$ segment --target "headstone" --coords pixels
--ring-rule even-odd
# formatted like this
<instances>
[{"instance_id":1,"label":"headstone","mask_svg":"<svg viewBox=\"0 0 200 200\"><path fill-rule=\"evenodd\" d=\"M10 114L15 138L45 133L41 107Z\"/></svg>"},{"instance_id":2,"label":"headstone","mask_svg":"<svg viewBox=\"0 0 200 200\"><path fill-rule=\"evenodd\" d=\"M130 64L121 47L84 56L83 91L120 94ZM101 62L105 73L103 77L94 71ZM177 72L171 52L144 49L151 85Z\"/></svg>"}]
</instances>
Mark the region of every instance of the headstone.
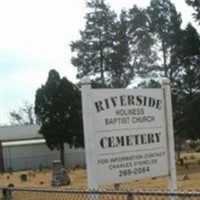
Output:
<instances>
[{"instance_id":1,"label":"headstone","mask_svg":"<svg viewBox=\"0 0 200 200\"><path fill-rule=\"evenodd\" d=\"M53 161L53 169L52 182L51 180L52 186L59 186L66 185L70 184L70 180L68 175L66 173L62 168L61 161L59 160L55 160L57 161Z\"/></svg>"},{"instance_id":2,"label":"headstone","mask_svg":"<svg viewBox=\"0 0 200 200\"><path fill-rule=\"evenodd\" d=\"M185 166L185 173L182 178L182 180L188 180L189 179L188 172L188 164L185 164L184 168Z\"/></svg>"},{"instance_id":3,"label":"headstone","mask_svg":"<svg viewBox=\"0 0 200 200\"><path fill-rule=\"evenodd\" d=\"M27 180L27 175L26 174L22 174L21 173L20 178L22 182L26 182Z\"/></svg>"},{"instance_id":4,"label":"headstone","mask_svg":"<svg viewBox=\"0 0 200 200\"><path fill-rule=\"evenodd\" d=\"M40 181L40 183L38 184L43 185L44 183L44 181Z\"/></svg>"},{"instance_id":5,"label":"headstone","mask_svg":"<svg viewBox=\"0 0 200 200\"><path fill-rule=\"evenodd\" d=\"M184 166L184 159L181 158L180 161L180 165L183 166Z\"/></svg>"}]
</instances>

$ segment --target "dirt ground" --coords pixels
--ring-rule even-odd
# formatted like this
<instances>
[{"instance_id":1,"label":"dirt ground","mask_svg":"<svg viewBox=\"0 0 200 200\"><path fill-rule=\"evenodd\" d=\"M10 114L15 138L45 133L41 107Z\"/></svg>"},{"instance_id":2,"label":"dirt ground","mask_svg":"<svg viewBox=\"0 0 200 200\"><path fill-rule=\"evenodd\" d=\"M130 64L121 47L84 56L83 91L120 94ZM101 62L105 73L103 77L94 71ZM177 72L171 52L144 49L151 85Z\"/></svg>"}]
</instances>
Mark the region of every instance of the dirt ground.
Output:
<instances>
[{"instance_id":1,"label":"dirt ground","mask_svg":"<svg viewBox=\"0 0 200 200\"><path fill-rule=\"evenodd\" d=\"M52 170L50 169L44 169L41 171L24 171L9 173L0 173L0 186L6 186L11 183L13 183L15 187L46 187L51 188ZM188 175L188 179L184 180L184 176L186 172L185 166L177 165L177 185L179 190L200 190L200 155L199 153L197 159L195 159L189 155L184 157L184 163L188 165L188 169L187 171ZM121 184L120 187L122 189L126 189L139 190L143 189L148 190L164 190L168 189L168 181L167 177L161 177L157 178L154 178L142 180L134 181L126 183ZM85 169L81 168L71 168L67 170L71 181L70 185L64 187L66 188L78 188L83 189L87 188L87 174ZM27 175L27 181L21 181L20 177L23 173ZM113 185L106 185L101 188L108 189L113 189Z\"/></svg>"}]
</instances>

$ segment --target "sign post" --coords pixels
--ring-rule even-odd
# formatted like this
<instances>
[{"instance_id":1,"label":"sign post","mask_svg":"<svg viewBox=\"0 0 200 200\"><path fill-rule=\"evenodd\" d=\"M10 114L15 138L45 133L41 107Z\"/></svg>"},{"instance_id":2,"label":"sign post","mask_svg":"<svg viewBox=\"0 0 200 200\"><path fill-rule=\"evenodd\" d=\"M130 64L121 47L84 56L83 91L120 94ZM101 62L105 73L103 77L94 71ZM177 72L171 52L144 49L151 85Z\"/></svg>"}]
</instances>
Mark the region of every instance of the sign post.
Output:
<instances>
[{"instance_id":1,"label":"sign post","mask_svg":"<svg viewBox=\"0 0 200 200\"><path fill-rule=\"evenodd\" d=\"M87 169L88 185L89 189L98 189L98 187L96 179L96 171L95 166L93 163L95 159L95 148L93 140L93 123L92 125L93 118L92 120L93 115L90 107L91 105L91 81L88 79L90 78L86 78L82 80L82 88L81 86L82 92L82 107L83 115L84 131L85 143L86 157Z\"/></svg>"},{"instance_id":2,"label":"sign post","mask_svg":"<svg viewBox=\"0 0 200 200\"><path fill-rule=\"evenodd\" d=\"M168 152L169 173L169 189L172 190L176 190L177 188L176 172L175 157L174 139L173 124L172 106L171 95L171 90L170 83L169 79L164 79L163 81L163 85L165 104L165 114L167 138Z\"/></svg>"},{"instance_id":3,"label":"sign post","mask_svg":"<svg viewBox=\"0 0 200 200\"><path fill-rule=\"evenodd\" d=\"M174 164L171 160L173 156L173 136L172 117L170 111L172 105L166 103L170 103L170 90L169 85L166 81L162 89L91 89L89 78L82 81L82 105L83 111L84 129L88 182L90 189L97 189L100 184L113 184L146 178L169 175L174 178L169 178L173 183L175 174L175 168ZM171 183L170 189L175 188L175 184Z\"/></svg>"}]
</instances>

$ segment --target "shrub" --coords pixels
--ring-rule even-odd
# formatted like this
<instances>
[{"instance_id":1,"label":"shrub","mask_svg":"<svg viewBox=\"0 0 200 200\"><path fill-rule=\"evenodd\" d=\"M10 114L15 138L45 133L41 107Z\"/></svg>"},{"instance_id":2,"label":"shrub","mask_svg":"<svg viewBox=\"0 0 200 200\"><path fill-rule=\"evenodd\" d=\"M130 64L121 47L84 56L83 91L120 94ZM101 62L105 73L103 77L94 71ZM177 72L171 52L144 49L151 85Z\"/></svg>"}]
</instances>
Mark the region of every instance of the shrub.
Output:
<instances>
[{"instance_id":1,"label":"shrub","mask_svg":"<svg viewBox=\"0 0 200 200\"><path fill-rule=\"evenodd\" d=\"M185 161L186 160L189 158L186 156L183 157Z\"/></svg>"},{"instance_id":2,"label":"shrub","mask_svg":"<svg viewBox=\"0 0 200 200\"><path fill-rule=\"evenodd\" d=\"M198 145L197 143L190 143L190 148L192 149L196 149Z\"/></svg>"},{"instance_id":3,"label":"shrub","mask_svg":"<svg viewBox=\"0 0 200 200\"><path fill-rule=\"evenodd\" d=\"M195 152L200 152L200 146L198 146L195 150Z\"/></svg>"},{"instance_id":4,"label":"shrub","mask_svg":"<svg viewBox=\"0 0 200 200\"><path fill-rule=\"evenodd\" d=\"M190 159L194 160L196 158L194 157L196 156L192 155L191 154Z\"/></svg>"}]
</instances>

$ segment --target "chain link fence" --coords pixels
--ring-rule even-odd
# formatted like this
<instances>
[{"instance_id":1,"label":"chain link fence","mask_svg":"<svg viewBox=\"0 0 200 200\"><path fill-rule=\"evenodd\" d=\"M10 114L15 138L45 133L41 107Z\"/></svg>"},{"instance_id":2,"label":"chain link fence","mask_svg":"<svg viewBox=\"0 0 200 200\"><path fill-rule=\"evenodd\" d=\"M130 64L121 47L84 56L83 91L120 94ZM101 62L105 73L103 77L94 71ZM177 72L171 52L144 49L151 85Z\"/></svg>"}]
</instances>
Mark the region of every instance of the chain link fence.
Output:
<instances>
[{"instance_id":1,"label":"chain link fence","mask_svg":"<svg viewBox=\"0 0 200 200\"><path fill-rule=\"evenodd\" d=\"M0 193L1 191L0 198L2 200L200 200L200 191L187 191L189 192L183 191L147 191L143 190L139 191L121 190L84 190L74 189L52 188L26 188L6 187L0 187Z\"/></svg>"}]
</instances>

